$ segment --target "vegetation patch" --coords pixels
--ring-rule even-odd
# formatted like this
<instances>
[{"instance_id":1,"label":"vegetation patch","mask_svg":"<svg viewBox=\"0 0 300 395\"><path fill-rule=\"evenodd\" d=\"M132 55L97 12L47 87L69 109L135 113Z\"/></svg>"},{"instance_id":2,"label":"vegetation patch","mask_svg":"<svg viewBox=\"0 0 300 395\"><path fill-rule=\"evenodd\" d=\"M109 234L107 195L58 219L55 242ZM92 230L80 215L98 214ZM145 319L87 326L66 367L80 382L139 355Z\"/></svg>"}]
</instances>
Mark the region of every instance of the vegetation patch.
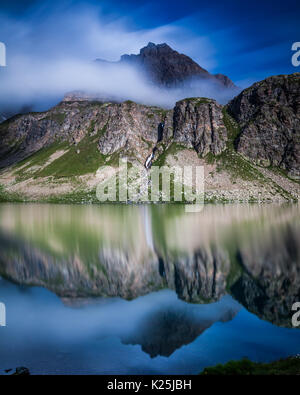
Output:
<instances>
[{"instance_id":1,"label":"vegetation patch","mask_svg":"<svg viewBox=\"0 0 300 395\"><path fill-rule=\"evenodd\" d=\"M0 203L17 202L26 202L27 200L19 194L6 191L4 187L0 184Z\"/></svg>"},{"instance_id":2,"label":"vegetation patch","mask_svg":"<svg viewBox=\"0 0 300 395\"><path fill-rule=\"evenodd\" d=\"M158 108L153 111L160 116L162 122L163 121L164 121L167 115L168 111L169 110L165 110L163 109Z\"/></svg>"},{"instance_id":3,"label":"vegetation patch","mask_svg":"<svg viewBox=\"0 0 300 395\"><path fill-rule=\"evenodd\" d=\"M65 113L50 113L52 114L44 118L44 120L49 120L53 121L57 123L61 126L64 123L66 115Z\"/></svg>"},{"instance_id":4,"label":"vegetation patch","mask_svg":"<svg viewBox=\"0 0 300 395\"><path fill-rule=\"evenodd\" d=\"M46 147L45 147L15 165L15 169L17 169L14 174L22 178L28 178L25 173L30 170L31 167L38 166L43 166L55 152L66 149L70 146L68 142L58 141Z\"/></svg>"},{"instance_id":5,"label":"vegetation patch","mask_svg":"<svg viewBox=\"0 0 300 395\"><path fill-rule=\"evenodd\" d=\"M154 161L153 166L157 166L161 167L165 165L166 161L168 155L175 155L182 150L187 148L181 145L176 143L172 143L167 149L165 149L163 153Z\"/></svg>"},{"instance_id":6,"label":"vegetation patch","mask_svg":"<svg viewBox=\"0 0 300 395\"><path fill-rule=\"evenodd\" d=\"M105 159L106 157L99 152L97 145L100 136L105 130L100 130L96 135L92 136L86 135L76 146L74 145L70 146L67 152L63 155L35 174L36 177L47 177L51 176L59 178L62 177L67 177L78 176L96 172L100 166L106 164Z\"/></svg>"},{"instance_id":7,"label":"vegetation patch","mask_svg":"<svg viewBox=\"0 0 300 395\"><path fill-rule=\"evenodd\" d=\"M183 98L182 102L192 102L197 105L204 104L209 104L213 102L213 101L214 100L203 97L192 97L184 99Z\"/></svg>"},{"instance_id":8,"label":"vegetation patch","mask_svg":"<svg viewBox=\"0 0 300 395\"><path fill-rule=\"evenodd\" d=\"M236 142L241 133L241 130L239 126L232 116L230 116L226 109L226 107L224 107L222 111L223 115L223 121L228 133L228 140L227 147L231 149L234 149L236 145Z\"/></svg>"},{"instance_id":9,"label":"vegetation patch","mask_svg":"<svg viewBox=\"0 0 300 395\"><path fill-rule=\"evenodd\" d=\"M96 196L96 189L94 189L87 191L79 189L72 192L64 194L50 196L42 200L42 202L46 203L63 204L85 204L100 203Z\"/></svg>"},{"instance_id":10,"label":"vegetation patch","mask_svg":"<svg viewBox=\"0 0 300 395\"><path fill-rule=\"evenodd\" d=\"M289 357L289 358L269 363L261 363L253 362L247 359L245 359L238 361L230 361L224 365L220 364L214 367L205 368L201 374L202 375L300 375L300 357Z\"/></svg>"}]
</instances>

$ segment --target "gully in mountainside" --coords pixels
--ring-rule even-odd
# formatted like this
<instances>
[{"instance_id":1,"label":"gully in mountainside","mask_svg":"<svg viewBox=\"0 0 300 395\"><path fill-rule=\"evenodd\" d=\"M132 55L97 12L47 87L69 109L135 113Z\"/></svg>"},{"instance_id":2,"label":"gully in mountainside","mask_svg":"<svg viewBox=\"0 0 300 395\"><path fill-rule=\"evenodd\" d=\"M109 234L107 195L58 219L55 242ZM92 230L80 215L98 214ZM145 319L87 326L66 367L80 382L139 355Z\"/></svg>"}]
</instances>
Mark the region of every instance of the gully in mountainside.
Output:
<instances>
[{"instance_id":1,"label":"gully in mountainside","mask_svg":"<svg viewBox=\"0 0 300 395\"><path fill-rule=\"evenodd\" d=\"M158 126L158 132L157 143L154 148L152 152L147 158L145 163L145 167L147 170L151 168L153 159L156 151L157 149L157 144L162 141L163 137L164 127L164 122L161 122Z\"/></svg>"}]
</instances>

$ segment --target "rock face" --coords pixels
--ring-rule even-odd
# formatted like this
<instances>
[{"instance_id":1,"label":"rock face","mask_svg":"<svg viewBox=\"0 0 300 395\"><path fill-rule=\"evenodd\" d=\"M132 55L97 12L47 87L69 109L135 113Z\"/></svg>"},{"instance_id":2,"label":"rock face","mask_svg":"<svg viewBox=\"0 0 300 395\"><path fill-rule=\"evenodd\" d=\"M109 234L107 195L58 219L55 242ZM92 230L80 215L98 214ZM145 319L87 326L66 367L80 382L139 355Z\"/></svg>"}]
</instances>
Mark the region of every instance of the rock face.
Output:
<instances>
[{"instance_id":1,"label":"rock face","mask_svg":"<svg viewBox=\"0 0 300 395\"><path fill-rule=\"evenodd\" d=\"M222 83L225 87L230 88L236 89L237 88L235 84L225 75L219 73L214 75L214 77Z\"/></svg>"},{"instance_id":2,"label":"rock face","mask_svg":"<svg viewBox=\"0 0 300 395\"><path fill-rule=\"evenodd\" d=\"M174 50L165 43L156 45L150 42L147 46L141 49L139 55L123 55L120 62L123 63L131 64L138 67L145 72L150 77L151 81L161 86L172 87L180 85L186 81L193 79L209 80L216 83L221 87L226 88L231 88L235 87L232 81L227 77L221 74L215 76L211 74L206 70L201 67L189 57Z\"/></svg>"},{"instance_id":3,"label":"rock face","mask_svg":"<svg viewBox=\"0 0 300 395\"><path fill-rule=\"evenodd\" d=\"M227 134L227 130L224 124L222 109L224 108L213 100L198 98L193 99L186 99L176 103L174 111L174 140L179 143L185 145L190 148L194 148L201 156L205 156L210 152L215 155L219 154L226 148Z\"/></svg>"},{"instance_id":4,"label":"rock face","mask_svg":"<svg viewBox=\"0 0 300 395\"><path fill-rule=\"evenodd\" d=\"M32 115L28 115L26 116L21 116L15 117L7 121L0 125L1 144L0 147L0 166L3 167L8 166L23 159L32 153L37 151L44 146L48 144L52 140L51 136L55 129L55 125L49 120L40 120L39 118Z\"/></svg>"},{"instance_id":5,"label":"rock face","mask_svg":"<svg viewBox=\"0 0 300 395\"><path fill-rule=\"evenodd\" d=\"M164 124L163 134L162 139L166 140L172 136L172 121L172 111L165 111L156 107L149 107L131 102L125 102L121 104L108 105L104 108L98 122L106 131L100 136L98 147L100 152L105 155L110 155L118 151L122 150L122 155L126 155L130 157L136 157L142 164L151 152L159 138L159 130L162 123Z\"/></svg>"},{"instance_id":6,"label":"rock face","mask_svg":"<svg viewBox=\"0 0 300 395\"><path fill-rule=\"evenodd\" d=\"M274 76L255 84L244 91L230 102L228 106L228 110L240 125L241 131L240 135L236 143L238 152L258 164L264 166L277 166L287 171L289 176L300 179L300 72L290 75Z\"/></svg>"},{"instance_id":7,"label":"rock face","mask_svg":"<svg viewBox=\"0 0 300 395\"><path fill-rule=\"evenodd\" d=\"M77 144L86 136L97 137L99 154L107 156L117 153L144 164L146 159L159 141L167 145L173 141L194 149L201 155L205 155L210 152L217 155L226 148L227 132L223 122L222 106L218 104L213 100L203 99L189 99L177 103L174 110L164 110L160 108L142 105L129 101L121 103L109 103L82 101L65 101L45 113L34 113L15 117L0 125L1 142L0 149L0 167L6 167L27 157L33 153L59 140L67 141L71 144Z\"/></svg>"},{"instance_id":8,"label":"rock face","mask_svg":"<svg viewBox=\"0 0 300 395\"><path fill-rule=\"evenodd\" d=\"M172 116L172 111L166 111L160 108L141 105L132 102L116 103L88 102L90 101L79 101L65 101L47 112L22 115L13 118L0 125L1 142L0 147L0 167L8 166L23 159L58 140L64 140L76 145L86 136L99 136L98 143L99 154L110 155L118 151L122 151L122 155L128 155L144 163L145 158L150 154L158 139L159 124L164 123L163 138L165 140L172 136L173 121Z\"/></svg>"},{"instance_id":9,"label":"rock face","mask_svg":"<svg viewBox=\"0 0 300 395\"><path fill-rule=\"evenodd\" d=\"M23 159L58 140L68 140L73 143L80 140L88 131L98 111L102 104L98 102L98 107L89 104L85 102L81 103L63 103L46 112L40 113L33 113L16 116L6 121L0 125L1 144L0 145L0 167L5 167L10 165Z\"/></svg>"}]
</instances>

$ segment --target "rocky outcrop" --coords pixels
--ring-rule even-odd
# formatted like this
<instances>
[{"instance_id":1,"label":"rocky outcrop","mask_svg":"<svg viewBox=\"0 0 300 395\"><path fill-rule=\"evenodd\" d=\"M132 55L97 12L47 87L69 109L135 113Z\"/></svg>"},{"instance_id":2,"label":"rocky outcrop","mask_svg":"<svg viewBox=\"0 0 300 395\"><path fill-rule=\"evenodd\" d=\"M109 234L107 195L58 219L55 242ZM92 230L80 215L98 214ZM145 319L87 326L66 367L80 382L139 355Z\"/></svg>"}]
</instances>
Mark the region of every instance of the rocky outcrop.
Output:
<instances>
[{"instance_id":1,"label":"rocky outcrop","mask_svg":"<svg viewBox=\"0 0 300 395\"><path fill-rule=\"evenodd\" d=\"M143 165L146 158L152 151L160 136L159 135L160 123L164 124L162 139L165 141L172 137L172 111L166 111L156 107L149 107L128 101L121 104L109 105L102 109L101 118L97 123L101 127L105 128L105 132L100 136L98 147L101 154L110 155L120 150L122 151L122 155L137 158Z\"/></svg>"},{"instance_id":2,"label":"rocky outcrop","mask_svg":"<svg viewBox=\"0 0 300 395\"><path fill-rule=\"evenodd\" d=\"M240 135L236 143L237 151L255 163L264 166L277 166L286 171L292 177L300 179L300 72L290 75L273 76L255 84L241 93L229 103L228 110L239 123L241 130Z\"/></svg>"},{"instance_id":3,"label":"rocky outcrop","mask_svg":"<svg viewBox=\"0 0 300 395\"><path fill-rule=\"evenodd\" d=\"M190 148L194 148L202 157L210 153L217 155L226 149L227 135L227 130L223 121L223 106L219 105L216 101L203 98L195 98L191 99L186 99L176 103L174 111L174 140L177 142Z\"/></svg>"}]
</instances>

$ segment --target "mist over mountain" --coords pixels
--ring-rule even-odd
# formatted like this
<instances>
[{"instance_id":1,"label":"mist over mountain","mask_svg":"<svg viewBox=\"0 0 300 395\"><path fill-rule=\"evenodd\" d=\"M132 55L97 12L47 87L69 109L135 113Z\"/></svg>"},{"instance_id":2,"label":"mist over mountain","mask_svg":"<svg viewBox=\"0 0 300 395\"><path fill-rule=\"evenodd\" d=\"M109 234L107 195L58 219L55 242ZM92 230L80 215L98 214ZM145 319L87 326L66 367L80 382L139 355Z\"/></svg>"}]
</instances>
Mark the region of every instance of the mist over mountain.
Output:
<instances>
[{"instance_id":1,"label":"mist over mountain","mask_svg":"<svg viewBox=\"0 0 300 395\"><path fill-rule=\"evenodd\" d=\"M236 95L240 90L228 77L222 74L213 75L199 65L189 57L174 50L167 43L157 44L149 42L147 46L142 48L138 55L122 55L119 61L113 62L98 58L95 62L98 67L100 75L113 74L124 75L125 69L128 73L132 73L132 81L133 85L125 93L120 85L117 91L109 86L100 86L96 85L91 89L89 85L86 90L68 93L65 97L66 101L79 100L99 100L106 101L110 100L118 102L124 101L128 99L139 102L143 104L155 105L159 105L166 108L172 107L177 101L187 97L206 97L215 99L224 104ZM135 91L135 86L139 86L141 90L139 92Z\"/></svg>"},{"instance_id":2,"label":"mist over mountain","mask_svg":"<svg viewBox=\"0 0 300 395\"><path fill-rule=\"evenodd\" d=\"M199 38L184 33L179 25L170 24L148 29L130 28L127 20L115 15L109 21L98 6L87 4L70 7L63 2L47 4L47 11L37 4L32 6L27 13L21 16L0 12L0 29L1 41L5 42L7 49L7 67L0 69L1 94L0 99L0 114L7 118L17 113L24 112L24 108L30 111L44 111L60 102L67 92L79 91L116 100L130 100L149 105L156 105L167 108L172 108L176 101L188 96L204 96L216 99L223 104L236 95L228 89L219 89L218 78L222 81L223 77L211 77L207 70L222 71L221 65L217 69L208 39L203 36ZM138 53L141 47L141 55L120 56L126 53ZM145 46L150 41L167 44ZM106 59L106 62L93 62L98 58ZM196 59L199 65L186 55ZM151 80L150 75L158 77ZM192 81L197 76L202 77ZM143 58L143 62L138 61Z\"/></svg>"},{"instance_id":3,"label":"mist over mountain","mask_svg":"<svg viewBox=\"0 0 300 395\"><path fill-rule=\"evenodd\" d=\"M156 45L150 42L147 46L141 49L139 55L122 55L120 61L112 62L99 59L95 61L85 62L72 59L64 60L51 60L37 69L36 64L24 61L22 70L17 70L12 67L5 70L6 78L3 85L3 89L6 93L5 97L0 97L0 112L3 116L3 120L15 114L46 109L56 104L65 96L69 100L75 99L111 101L119 102L130 100L143 104L160 106L166 108L172 108L178 100L188 97L206 97L215 99L224 105L240 91L228 77L221 74L213 75L200 66L189 57L174 50L165 43Z\"/></svg>"}]
</instances>

